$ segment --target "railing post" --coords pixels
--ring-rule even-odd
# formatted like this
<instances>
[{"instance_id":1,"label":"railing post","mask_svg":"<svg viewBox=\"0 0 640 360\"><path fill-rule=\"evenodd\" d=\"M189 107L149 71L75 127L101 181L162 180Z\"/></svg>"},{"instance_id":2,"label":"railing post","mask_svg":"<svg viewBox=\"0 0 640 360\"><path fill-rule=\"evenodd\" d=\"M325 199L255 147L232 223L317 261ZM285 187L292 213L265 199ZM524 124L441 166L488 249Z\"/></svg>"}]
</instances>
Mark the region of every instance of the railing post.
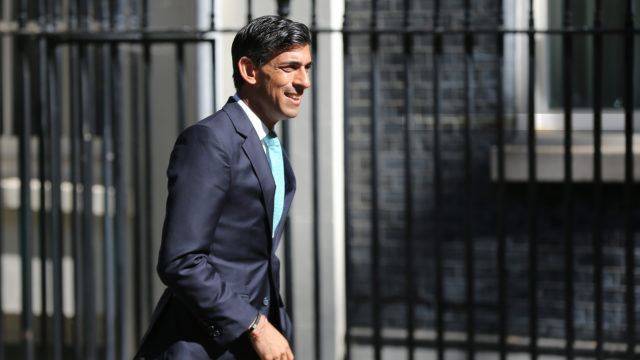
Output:
<instances>
[{"instance_id":1,"label":"railing post","mask_svg":"<svg viewBox=\"0 0 640 360\"><path fill-rule=\"evenodd\" d=\"M288 17L290 13L290 1L288 0L277 0L278 9L277 11L279 16L286 17Z\"/></svg>"}]
</instances>

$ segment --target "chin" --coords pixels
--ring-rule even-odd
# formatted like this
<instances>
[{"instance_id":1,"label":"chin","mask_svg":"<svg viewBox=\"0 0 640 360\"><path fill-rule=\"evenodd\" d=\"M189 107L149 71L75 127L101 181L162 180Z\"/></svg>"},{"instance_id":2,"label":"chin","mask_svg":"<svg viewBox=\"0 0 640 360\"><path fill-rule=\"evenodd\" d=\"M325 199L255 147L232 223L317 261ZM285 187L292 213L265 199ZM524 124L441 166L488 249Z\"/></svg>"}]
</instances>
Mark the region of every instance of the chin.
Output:
<instances>
[{"instance_id":1,"label":"chin","mask_svg":"<svg viewBox=\"0 0 640 360\"><path fill-rule=\"evenodd\" d=\"M284 117L288 119L296 117L299 114L300 110L299 108L294 108L296 109L283 109L283 111L281 111L281 113Z\"/></svg>"},{"instance_id":2,"label":"chin","mask_svg":"<svg viewBox=\"0 0 640 360\"><path fill-rule=\"evenodd\" d=\"M291 119L297 117L299 113L299 111L294 112L296 113L286 113L285 115L287 119Z\"/></svg>"}]
</instances>

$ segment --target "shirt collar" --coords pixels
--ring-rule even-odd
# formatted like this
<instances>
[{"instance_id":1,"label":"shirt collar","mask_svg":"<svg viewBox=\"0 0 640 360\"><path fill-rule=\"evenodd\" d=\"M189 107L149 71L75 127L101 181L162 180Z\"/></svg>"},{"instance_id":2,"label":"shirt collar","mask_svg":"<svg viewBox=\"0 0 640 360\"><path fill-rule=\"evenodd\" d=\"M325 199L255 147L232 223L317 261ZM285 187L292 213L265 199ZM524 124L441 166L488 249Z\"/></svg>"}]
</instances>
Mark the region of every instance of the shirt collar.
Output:
<instances>
[{"instance_id":1,"label":"shirt collar","mask_svg":"<svg viewBox=\"0 0 640 360\"><path fill-rule=\"evenodd\" d=\"M254 112L248 107L246 103L239 98L238 94L235 94L233 97L243 110L249 119L255 130L260 140L263 141L264 139L270 131L266 126Z\"/></svg>"}]
</instances>

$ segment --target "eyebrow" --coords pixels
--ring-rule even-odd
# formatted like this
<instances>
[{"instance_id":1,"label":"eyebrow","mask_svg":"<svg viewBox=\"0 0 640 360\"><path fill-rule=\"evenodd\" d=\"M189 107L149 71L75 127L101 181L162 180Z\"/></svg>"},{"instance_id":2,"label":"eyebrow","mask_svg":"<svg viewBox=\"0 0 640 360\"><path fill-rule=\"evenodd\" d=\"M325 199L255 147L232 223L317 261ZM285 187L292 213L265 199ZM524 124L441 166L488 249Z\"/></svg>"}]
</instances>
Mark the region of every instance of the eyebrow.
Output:
<instances>
[{"instance_id":1,"label":"eyebrow","mask_svg":"<svg viewBox=\"0 0 640 360\"><path fill-rule=\"evenodd\" d=\"M288 61L277 64L280 66L302 66L307 67L307 68L312 66L313 62L310 62L304 66L302 62L298 61Z\"/></svg>"}]
</instances>

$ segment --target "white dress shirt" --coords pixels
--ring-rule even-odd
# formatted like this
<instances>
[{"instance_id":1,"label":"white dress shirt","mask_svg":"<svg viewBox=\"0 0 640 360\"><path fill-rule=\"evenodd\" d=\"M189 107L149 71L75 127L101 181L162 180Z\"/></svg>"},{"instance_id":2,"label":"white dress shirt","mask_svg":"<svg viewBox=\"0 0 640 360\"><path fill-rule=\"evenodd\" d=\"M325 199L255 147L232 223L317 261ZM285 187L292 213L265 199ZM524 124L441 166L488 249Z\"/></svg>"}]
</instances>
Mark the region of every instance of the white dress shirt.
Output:
<instances>
[{"instance_id":1,"label":"white dress shirt","mask_svg":"<svg viewBox=\"0 0 640 360\"><path fill-rule=\"evenodd\" d=\"M238 94L235 94L233 97L243 110L251 122L262 145L263 150L266 154L267 149L265 144L264 139L270 131L266 126L252 110L239 98Z\"/></svg>"}]
</instances>

